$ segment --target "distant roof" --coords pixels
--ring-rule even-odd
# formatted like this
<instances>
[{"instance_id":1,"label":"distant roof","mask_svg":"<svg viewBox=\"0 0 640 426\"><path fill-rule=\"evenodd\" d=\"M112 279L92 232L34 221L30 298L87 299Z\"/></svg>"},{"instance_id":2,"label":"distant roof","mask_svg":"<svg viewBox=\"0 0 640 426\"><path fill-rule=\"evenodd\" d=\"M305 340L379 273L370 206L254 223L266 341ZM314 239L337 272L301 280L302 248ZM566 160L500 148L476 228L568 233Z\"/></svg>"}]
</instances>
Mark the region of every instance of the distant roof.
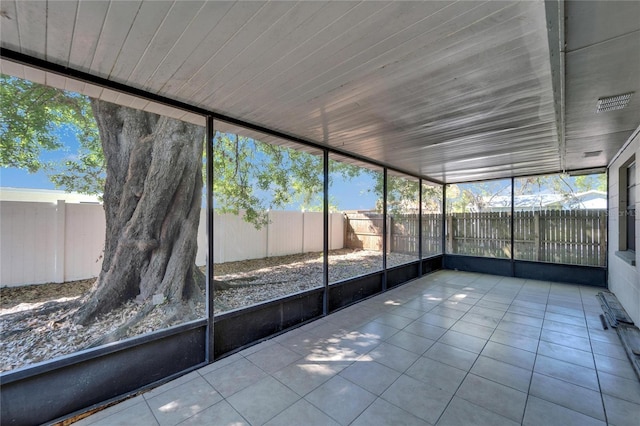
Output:
<instances>
[{"instance_id":1,"label":"distant roof","mask_svg":"<svg viewBox=\"0 0 640 426\"><path fill-rule=\"evenodd\" d=\"M59 200L63 200L67 203L83 203L102 204L98 195L90 195L71 192L67 192L60 190L36 189L26 188L0 187L0 201L16 201L39 202L45 202L54 203Z\"/></svg>"},{"instance_id":2,"label":"distant roof","mask_svg":"<svg viewBox=\"0 0 640 426\"><path fill-rule=\"evenodd\" d=\"M565 209L607 209L607 196L606 192L595 190L591 190L567 196L567 194L553 193L546 193L519 195L514 195L514 209L529 209L536 208L540 209L552 207L561 207ZM510 207L510 196L496 196L494 197L488 197L487 207L493 208Z\"/></svg>"}]
</instances>

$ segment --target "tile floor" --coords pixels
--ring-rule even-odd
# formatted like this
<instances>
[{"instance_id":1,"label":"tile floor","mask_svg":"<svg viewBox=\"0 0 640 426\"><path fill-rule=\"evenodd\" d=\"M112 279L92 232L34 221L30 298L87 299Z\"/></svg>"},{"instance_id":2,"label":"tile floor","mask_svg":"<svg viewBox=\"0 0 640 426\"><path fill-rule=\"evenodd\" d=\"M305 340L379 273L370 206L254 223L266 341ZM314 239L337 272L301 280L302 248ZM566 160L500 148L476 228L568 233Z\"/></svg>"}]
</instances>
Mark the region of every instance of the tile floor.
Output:
<instances>
[{"instance_id":1,"label":"tile floor","mask_svg":"<svg viewBox=\"0 0 640 426\"><path fill-rule=\"evenodd\" d=\"M613 329L603 330L599 319L600 309L594 288L442 270L247 349L80 421L80 425L395 425L595 425L640 426L640 385Z\"/></svg>"}]
</instances>

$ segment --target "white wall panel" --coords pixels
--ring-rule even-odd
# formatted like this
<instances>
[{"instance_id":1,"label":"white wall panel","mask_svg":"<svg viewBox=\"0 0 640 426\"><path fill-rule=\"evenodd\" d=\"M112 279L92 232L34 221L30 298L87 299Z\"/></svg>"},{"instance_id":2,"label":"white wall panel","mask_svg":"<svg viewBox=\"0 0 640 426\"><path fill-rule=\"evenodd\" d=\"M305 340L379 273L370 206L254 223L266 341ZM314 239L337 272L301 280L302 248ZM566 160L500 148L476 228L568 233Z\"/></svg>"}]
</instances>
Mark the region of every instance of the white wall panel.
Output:
<instances>
[{"instance_id":1,"label":"white wall panel","mask_svg":"<svg viewBox=\"0 0 640 426\"><path fill-rule=\"evenodd\" d=\"M1 202L0 207L0 286L12 286L26 284L38 284L52 282L55 276L55 259L53 255L55 248L55 233L56 203Z\"/></svg>"},{"instance_id":2,"label":"white wall panel","mask_svg":"<svg viewBox=\"0 0 640 426\"><path fill-rule=\"evenodd\" d=\"M66 204L64 244L64 281L71 281L98 276L101 268L103 256L105 231L106 227L105 222L104 210L102 205L84 204Z\"/></svg>"},{"instance_id":3,"label":"white wall panel","mask_svg":"<svg viewBox=\"0 0 640 426\"><path fill-rule=\"evenodd\" d=\"M303 218L301 212L287 211L271 211L269 214L268 240L267 251L267 256L279 256L303 252L303 243L302 239L303 227Z\"/></svg>"},{"instance_id":4,"label":"white wall panel","mask_svg":"<svg viewBox=\"0 0 640 426\"><path fill-rule=\"evenodd\" d=\"M303 220L303 231L301 236L303 243L302 252L306 253L309 252L322 252L324 247L323 228L323 212L304 212L301 213Z\"/></svg>"},{"instance_id":5,"label":"white wall panel","mask_svg":"<svg viewBox=\"0 0 640 426\"><path fill-rule=\"evenodd\" d=\"M340 249L344 247L345 223L345 219L344 214L340 213L331 213L329 216L329 249L332 250Z\"/></svg>"},{"instance_id":6,"label":"white wall panel","mask_svg":"<svg viewBox=\"0 0 640 426\"><path fill-rule=\"evenodd\" d=\"M105 225L103 205L60 202L0 201L0 286L16 286L57 282L66 282L97 277L100 272L104 247ZM323 248L323 214L319 212L271 211L269 215L270 224L258 229L243 220L241 215L223 214L214 214L214 263L220 263L309 252L321 252ZM206 265L208 250L206 226L206 209L201 209L198 232L196 262L198 266ZM343 247L344 229L344 216L339 213L330 214L330 249L339 249Z\"/></svg>"},{"instance_id":7,"label":"white wall panel","mask_svg":"<svg viewBox=\"0 0 640 426\"><path fill-rule=\"evenodd\" d=\"M619 187L619 168L635 154L636 164L640 158L640 134L636 132L635 137L625 150L621 152L619 156L609 169L609 214L608 265L608 287L616 296L635 323L640 325L640 250L636 250L635 266L631 265L620 258L616 253L619 249L619 192L624 189ZM636 247L639 247L640 239L640 216L636 215ZM640 186L640 175L636 172L636 192ZM640 203L636 203L636 211L640 211Z\"/></svg>"},{"instance_id":8,"label":"white wall panel","mask_svg":"<svg viewBox=\"0 0 640 426\"><path fill-rule=\"evenodd\" d=\"M223 214L219 215L214 215L214 263L221 263L248 259L263 258L267 256L267 228L263 227L258 230L252 225L248 224L242 219L242 215Z\"/></svg>"}]
</instances>

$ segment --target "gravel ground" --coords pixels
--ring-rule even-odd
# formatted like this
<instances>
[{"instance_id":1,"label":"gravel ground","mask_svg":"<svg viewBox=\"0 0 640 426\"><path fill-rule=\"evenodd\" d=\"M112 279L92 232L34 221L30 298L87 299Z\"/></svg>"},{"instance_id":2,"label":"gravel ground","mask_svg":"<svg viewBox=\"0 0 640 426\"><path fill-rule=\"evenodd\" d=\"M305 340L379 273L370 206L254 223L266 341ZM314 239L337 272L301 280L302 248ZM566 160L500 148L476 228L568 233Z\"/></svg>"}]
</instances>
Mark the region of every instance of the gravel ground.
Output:
<instances>
[{"instance_id":1,"label":"gravel ground","mask_svg":"<svg viewBox=\"0 0 640 426\"><path fill-rule=\"evenodd\" d=\"M0 371L10 370L81 350L90 346L97 336L103 336L116 329L137 313L140 306L132 301L100 318L94 323L85 327L74 323L71 319L81 300L93 283L93 279L60 284L49 284L0 288ZM215 279L231 285L231 289L216 291L214 297L214 306L217 313L248 306L322 285L322 253L307 253L287 256L224 263L214 266ZM344 249L330 253L330 283L380 270L382 266L382 258L379 252ZM166 318L172 314L159 305L141 322L132 329L127 337L158 330L182 321L167 324ZM388 266L392 266L416 259L410 256L393 253L387 257ZM192 306L193 319L204 317L204 305Z\"/></svg>"},{"instance_id":2,"label":"gravel ground","mask_svg":"<svg viewBox=\"0 0 640 426\"><path fill-rule=\"evenodd\" d=\"M269 262L270 258L229 263L214 267L215 279L239 286L228 290L217 291L214 297L216 313L243 307L302 291L322 286L322 278L323 258L322 253L307 253L305 254L279 257L273 262ZM329 282L332 283L381 270L382 266L382 253L371 251L343 249L334 251L329 255ZM389 267L417 259L406 255L393 253L387 256Z\"/></svg>"}]
</instances>

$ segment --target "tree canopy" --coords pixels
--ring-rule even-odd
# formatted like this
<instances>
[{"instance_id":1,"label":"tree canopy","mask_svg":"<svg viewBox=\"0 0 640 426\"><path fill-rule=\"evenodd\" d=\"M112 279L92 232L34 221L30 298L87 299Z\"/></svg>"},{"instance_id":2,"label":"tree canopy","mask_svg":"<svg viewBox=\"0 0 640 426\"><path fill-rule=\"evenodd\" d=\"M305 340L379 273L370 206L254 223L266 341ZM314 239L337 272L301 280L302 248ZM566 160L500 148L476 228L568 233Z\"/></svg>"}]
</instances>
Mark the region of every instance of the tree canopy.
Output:
<instances>
[{"instance_id":1,"label":"tree canopy","mask_svg":"<svg viewBox=\"0 0 640 426\"><path fill-rule=\"evenodd\" d=\"M245 136L217 132L213 141L214 198L214 209L221 213L243 214L244 219L259 228L267 223L267 212L271 209L282 208L293 203L307 209L313 209L323 204L323 158L320 152L315 154L280 146L267 144Z\"/></svg>"},{"instance_id":2,"label":"tree canopy","mask_svg":"<svg viewBox=\"0 0 640 426\"><path fill-rule=\"evenodd\" d=\"M579 199L579 195L592 190L606 192L606 173L574 176L564 174L554 174L519 178L515 179L514 195L516 198L538 194L556 194L561 198L556 205L541 204L535 207L542 208L582 208ZM458 184L452 184L447 187L447 210L454 212L476 212L489 211L494 207L504 208L511 207L511 179L496 180ZM543 203L543 199L539 196L538 203Z\"/></svg>"},{"instance_id":3,"label":"tree canopy","mask_svg":"<svg viewBox=\"0 0 640 426\"><path fill-rule=\"evenodd\" d=\"M66 191L101 195L104 190L106 175L105 158L96 121L91 106L91 99L86 96L42 85L11 76L1 75L1 97L3 114L0 129L2 148L0 155L0 167L18 168L33 173L39 171L45 172L55 187ZM266 143L240 134L216 132L213 142L214 208L219 213L241 214L246 221L259 228L267 223L267 211L275 209L282 209L293 205L309 211L321 211L323 204L323 156L320 150L298 149ZM378 171L352 165L346 162L331 161L329 185L333 183L331 176L340 176L343 182L362 175L370 175L375 185L367 190L377 196L377 210L382 210L383 175ZM388 182L388 199L390 208L399 213L410 205L409 200L416 200L417 182L392 176ZM45 160L47 152L66 152L62 160ZM72 152L64 141L77 140L78 152Z\"/></svg>"},{"instance_id":4,"label":"tree canopy","mask_svg":"<svg viewBox=\"0 0 640 426\"><path fill-rule=\"evenodd\" d=\"M88 97L5 75L0 75L0 106L2 110L2 117L0 125L0 167L6 167L23 169L33 173L41 170L46 172L56 187L67 190L90 194L101 194L104 187L104 158L97 127ZM62 141L66 138L75 138L79 145L77 153L67 153L65 160L55 162L43 160L43 153L68 149Z\"/></svg>"},{"instance_id":5,"label":"tree canopy","mask_svg":"<svg viewBox=\"0 0 640 426\"><path fill-rule=\"evenodd\" d=\"M1 75L0 99L3 113L0 128L1 146L0 167L23 169L30 172L44 171L57 189L89 194L103 194L106 174L104 153L90 99L86 96L42 85L14 77ZM321 210L323 202L323 158L320 151L313 153L265 143L245 136L218 132L215 136L213 151L215 210L221 213L243 214L244 219L258 227L266 224L267 210L283 208L294 203L307 210ZM344 176L356 177L362 170L347 164L339 164L334 171ZM45 153L67 151L64 159L60 161L44 160ZM76 138L78 146L78 152L70 152L64 141L69 138Z\"/></svg>"}]
</instances>

